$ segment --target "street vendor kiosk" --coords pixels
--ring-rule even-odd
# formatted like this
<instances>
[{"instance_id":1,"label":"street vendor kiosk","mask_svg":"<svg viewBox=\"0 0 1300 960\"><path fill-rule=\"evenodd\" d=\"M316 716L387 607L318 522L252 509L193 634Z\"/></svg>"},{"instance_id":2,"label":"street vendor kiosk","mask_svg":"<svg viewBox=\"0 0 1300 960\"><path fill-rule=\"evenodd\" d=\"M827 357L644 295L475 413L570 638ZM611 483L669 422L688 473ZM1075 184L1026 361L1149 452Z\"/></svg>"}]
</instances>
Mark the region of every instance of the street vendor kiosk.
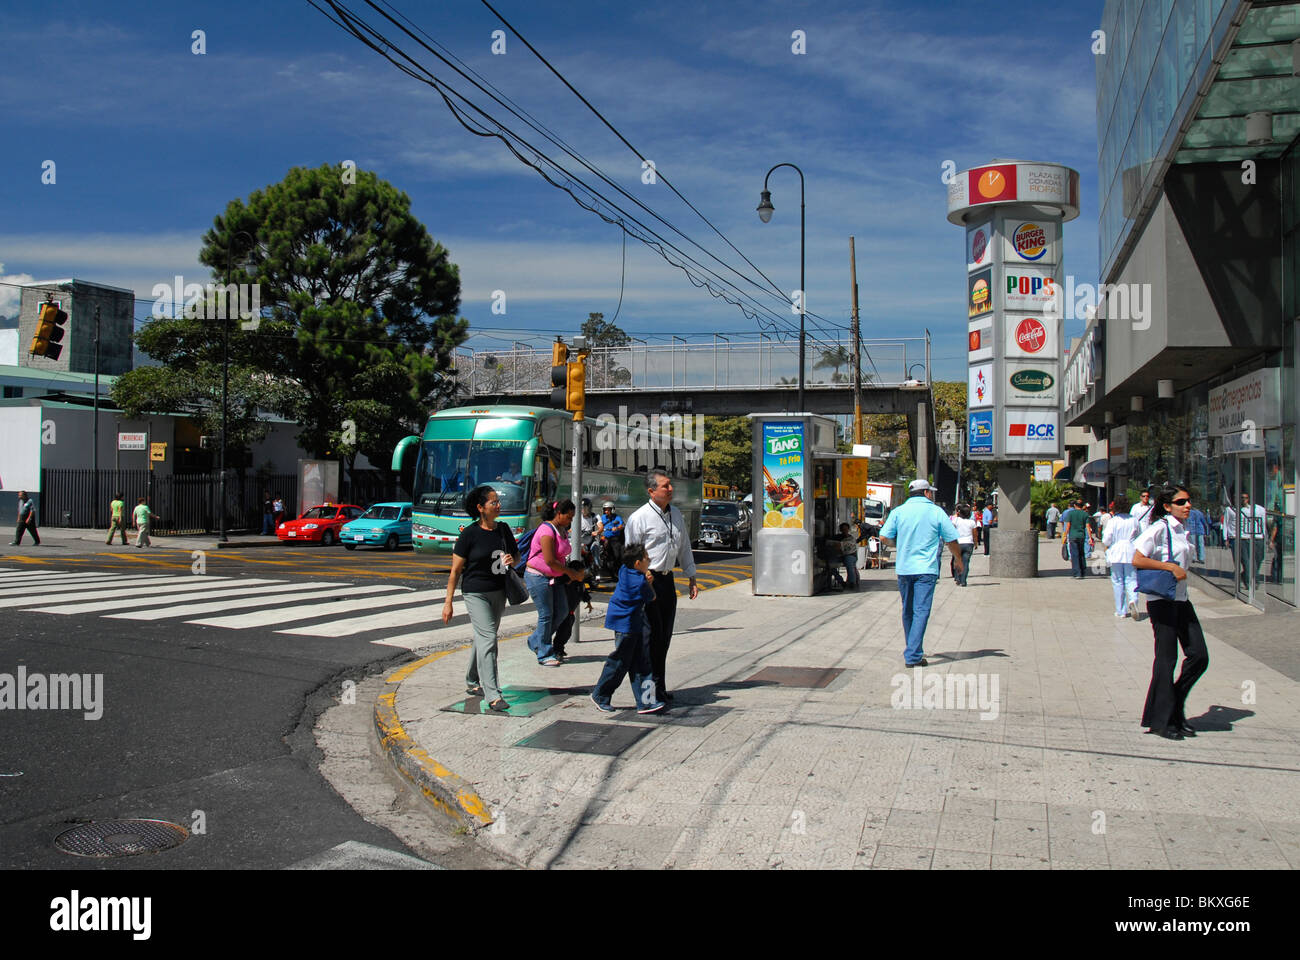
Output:
<instances>
[{"instance_id":1,"label":"street vendor kiosk","mask_svg":"<svg viewBox=\"0 0 1300 960\"><path fill-rule=\"evenodd\" d=\"M760 595L810 596L828 587L838 555L838 524L849 520L849 516L838 516L840 470L844 456L836 452L834 421L818 415L751 414L753 445L753 594Z\"/></svg>"}]
</instances>

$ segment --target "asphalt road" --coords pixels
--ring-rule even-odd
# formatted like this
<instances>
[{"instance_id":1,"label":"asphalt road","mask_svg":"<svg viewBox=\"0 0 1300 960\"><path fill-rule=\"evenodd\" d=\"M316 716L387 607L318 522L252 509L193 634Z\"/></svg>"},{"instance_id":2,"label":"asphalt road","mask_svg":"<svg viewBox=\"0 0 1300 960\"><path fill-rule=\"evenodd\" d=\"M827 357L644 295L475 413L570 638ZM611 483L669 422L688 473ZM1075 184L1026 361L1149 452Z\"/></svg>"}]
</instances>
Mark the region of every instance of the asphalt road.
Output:
<instances>
[{"instance_id":1,"label":"asphalt road","mask_svg":"<svg viewBox=\"0 0 1300 960\"><path fill-rule=\"evenodd\" d=\"M432 598L403 595L445 589L448 560L413 554L290 546L204 552L201 576L192 551L165 547L145 550L49 540L49 547L0 548L0 616L7 625L0 643L0 673L102 675L102 717L85 719L85 709L0 710L0 868L135 869L282 868L321 858L347 841L411 855L392 833L358 816L317 773L320 757L310 731L317 715L344 694L346 681L357 682L412 658L411 647L426 644L436 609ZM155 855L95 860L63 854L52 845L57 834L79 822L113 818L162 819L195 831L181 846ZM701 553L701 584L706 589L750 575L747 555Z\"/></svg>"}]
</instances>

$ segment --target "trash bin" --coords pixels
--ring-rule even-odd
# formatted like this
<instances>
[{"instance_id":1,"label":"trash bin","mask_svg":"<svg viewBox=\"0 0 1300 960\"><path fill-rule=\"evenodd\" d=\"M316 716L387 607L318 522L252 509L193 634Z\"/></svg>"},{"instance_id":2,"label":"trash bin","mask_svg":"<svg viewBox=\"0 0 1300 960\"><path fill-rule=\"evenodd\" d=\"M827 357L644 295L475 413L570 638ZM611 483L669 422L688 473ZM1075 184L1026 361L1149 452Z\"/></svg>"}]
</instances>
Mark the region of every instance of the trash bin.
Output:
<instances>
[{"instance_id":1,"label":"trash bin","mask_svg":"<svg viewBox=\"0 0 1300 960\"><path fill-rule=\"evenodd\" d=\"M71 511L62 511L62 527L72 527L72 515Z\"/></svg>"}]
</instances>

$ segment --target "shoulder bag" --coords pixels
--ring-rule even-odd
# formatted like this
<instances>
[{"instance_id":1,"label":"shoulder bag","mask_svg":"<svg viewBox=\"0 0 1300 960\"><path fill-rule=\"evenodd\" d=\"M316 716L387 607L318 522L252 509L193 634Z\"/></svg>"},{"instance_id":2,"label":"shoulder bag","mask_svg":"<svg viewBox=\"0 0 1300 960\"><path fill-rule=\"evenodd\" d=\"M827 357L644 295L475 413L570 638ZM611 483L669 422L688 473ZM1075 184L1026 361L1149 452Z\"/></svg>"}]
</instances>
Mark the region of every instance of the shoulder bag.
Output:
<instances>
[{"instance_id":1,"label":"shoulder bag","mask_svg":"<svg viewBox=\"0 0 1300 960\"><path fill-rule=\"evenodd\" d=\"M1137 569L1138 592L1173 601L1176 597L1177 579L1172 572L1165 570ZM1166 529L1166 560L1172 562L1172 533L1167 520L1164 524Z\"/></svg>"},{"instance_id":2,"label":"shoulder bag","mask_svg":"<svg viewBox=\"0 0 1300 960\"><path fill-rule=\"evenodd\" d=\"M505 594L508 601L511 605L518 605L524 603L530 599L530 595L521 575L512 566L508 566L505 571ZM504 534L501 536L503 552L508 552Z\"/></svg>"}]
</instances>

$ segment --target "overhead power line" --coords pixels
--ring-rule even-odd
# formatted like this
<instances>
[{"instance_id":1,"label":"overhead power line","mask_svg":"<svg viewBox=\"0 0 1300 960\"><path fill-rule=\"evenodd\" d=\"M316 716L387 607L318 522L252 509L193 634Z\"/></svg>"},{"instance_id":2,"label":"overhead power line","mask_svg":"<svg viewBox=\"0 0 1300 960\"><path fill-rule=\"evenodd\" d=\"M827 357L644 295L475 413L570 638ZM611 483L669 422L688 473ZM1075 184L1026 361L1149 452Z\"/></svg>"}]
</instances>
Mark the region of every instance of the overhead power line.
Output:
<instances>
[{"instance_id":1,"label":"overhead power line","mask_svg":"<svg viewBox=\"0 0 1300 960\"><path fill-rule=\"evenodd\" d=\"M745 314L774 330L782 325L791 333L793 324L787 317L763 304L653 230L446 83L338 0L324 0L331 10L327 11L313 0L307 2L350 35L366 44L403 72L435 89L458 121L475 135L500 139L520 161L529 165L551 184L568 193L580 205L636 237L660 253L666 261L683 270L694 285L703 287L712 295L740 307ZM616 184L539 123L498 97L370 1L366 1L383 17L480 90L589 169L608 184L749 285L763 287L697 243L677 227ZM478 120L470 120L450 98L454 97L495 130L477 126ZM535 155L535 161L522 155L513 140ZM544 167L552 168L566 183L557 182ZM777 290L775 296L784 308L790 303ZM600 203L618 213L612 217L599 208ZM591 198L589 202L574 192L577 188ZM681 261L668 253L671 249Z\"/></svg>"}]
</instances>

